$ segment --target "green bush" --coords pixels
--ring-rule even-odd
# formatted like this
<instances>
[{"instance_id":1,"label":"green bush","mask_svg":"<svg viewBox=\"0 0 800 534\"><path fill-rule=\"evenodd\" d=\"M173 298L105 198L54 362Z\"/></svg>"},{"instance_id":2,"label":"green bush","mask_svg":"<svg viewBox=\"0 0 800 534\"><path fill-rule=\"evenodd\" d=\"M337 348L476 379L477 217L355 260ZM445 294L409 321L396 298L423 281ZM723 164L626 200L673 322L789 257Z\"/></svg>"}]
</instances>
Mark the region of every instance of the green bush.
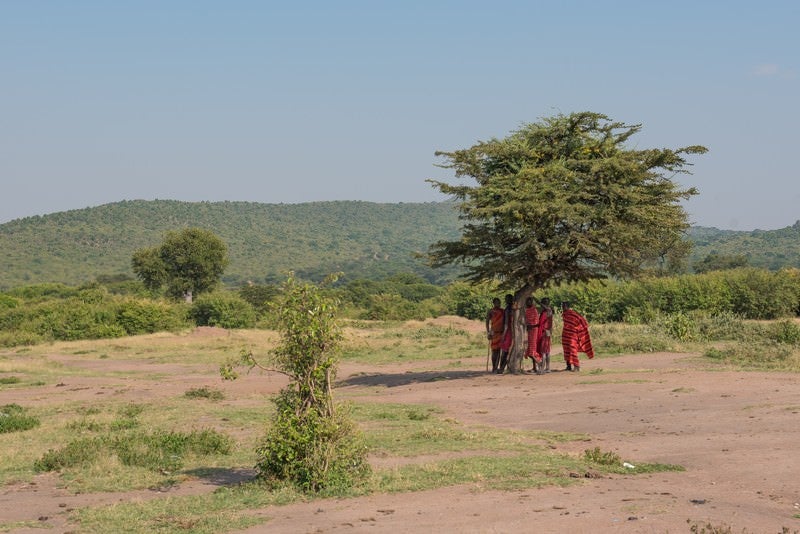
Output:
<instances>
[{"instance_id":1,"label":"green bush","mask_svg":"<svg viewBox=\"0 0 800 534\"><path fill-rule=\"evenodd\" d=\"M360 316L361 319L386 321L391 320L402 320L417 319L421 320L427 317L423 307L396 294L381 294L369 296L367 307Z\"/></svg>"},{"instance_id":2,"label":"green bush","mask_svg":"<svg viewBox=\"0 0 800 534\"><path fill-rule=\"evenodd\" d=\"M199 326L216 326L224 328L250 328L254 326L256 321L256 314L252 305L234 293L217 292L202 295L195 300L190 309L189 316Z\"/></svg>"},{"instance_id":3,"label":"green bush","mask_svg":"<svg viewBox=\"0 0 800 534\"><path fill-rule=\"evenodd\" d=\"M280 338L277 346L271 351L269 367L280 371L289 377L289 383L273 400L277 408L265 439L256 452L258 458L256 466L262 478L275 485L291 484L305 492L335 491L350 488L365 479L371 471L362 437L350 419L348 410L334 403L332 391L342 336L341 326L337 315L339 302L315 285L299 283L291 274L282 287L280 299L274 307ZM242 360L251 366L263 367L246 348L242 353ZM237 376L230 363L219 370L224 378L233 379Z\"/></svg>"},{"instance_id":4,"label":"green bush","mask_svg":"<svg viewBox=\"0 0 800 534\"><path fill-rule=\"evenodd\" d=\"M182 306L159 301L140 299L126 299L117 304L116 319L118 324L130 335L142 334L163 331L174 331L186 325L184 309Z\"/></svg>"},{"instance_id":5,"label":"green bush","mask_svg":"<svg viewBox=\"0 0 800 534\"><path fill-rule=\"evenodd\" d=\"M474 320L485 320L488 311L492 308L492 299L496 297L500 298L500 293L495 286L484 284L474 285L462 282L454 282L447 287L440 298L444 303L447 313L451 315L456 315Z\"/></svg>"},{"instance_id":6,"label":"green bush","mask_svg":"<svg viewBox=\"0 0 800 534\"><path fill-rule=\"evenodd\" d=\"M0 347L11 347L29 345L33 345L43 342L44 338L36 333L18 330L6 331L0 330Z\"/></svg>"},{"instance_id":7,"label":"green bush","mask_svg":"<svg viewBox=\"0 0 800 534\"><path fill-rule=\"evenodd\" d=\"M325 415L316 410L308 410L299 416L296 409L300 398L294 390L284 389L275 400L277 413L265 439L256 452L258 457L256 468L267 482L276 485L288 480L305 492L318 492L324 489L333 492L350 488L368 476L370 467L366 459L366 447L347 414L341 407L331 416Z\"/></svg>"},{"instance_id":8,"label":"green bush","mask_svg":"<svg viewBox=\"0 0 800 534\"><path fill-rule=\"evenodd\" d=\"M76 296L62 301L51 301L35 305L29 309L28 325L24 325L24 329L32 331L46 339L63 340L95 339L121 337L126 335L125 329L116 322L116 314L112 304L104 302L94 303L87 303Z\"/></svg>"},{"instance_id":9,"label":"green bush","mask_svg":"<svg viewBox=\"0 0 800 534\"><path fill-rule=\"evenodd\" d=\"M575 309L586 315L591 322L616 322L623 321L636 324L653 322L659 315L685 314L690 312L703 311L709 316L720 316L727 313L747 319L772 319L795 315L800 309L800 273L794 270L786 270L775 272L751 268L746 268L697 274L655 278L651 277L628 281L594 280L582 283L565 284L549 290L552 302L570 301Z\"/></svg>"}]
</instances>

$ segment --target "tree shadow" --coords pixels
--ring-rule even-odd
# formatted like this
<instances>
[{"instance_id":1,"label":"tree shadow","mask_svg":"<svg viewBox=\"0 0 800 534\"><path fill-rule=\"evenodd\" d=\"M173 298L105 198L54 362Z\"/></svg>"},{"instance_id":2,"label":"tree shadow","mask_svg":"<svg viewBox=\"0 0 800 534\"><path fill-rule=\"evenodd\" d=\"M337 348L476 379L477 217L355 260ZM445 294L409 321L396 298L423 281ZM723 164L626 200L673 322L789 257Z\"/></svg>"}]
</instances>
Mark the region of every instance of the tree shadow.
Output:
<instances>
[{"instance_id":1,"label":"tree shadow","mask_svg":"<svg viewBox=\"0 0 800 534\"><path fill-rule=\"evenodd\" d=\"M440 371L410 372L383 374L379 373L371 374L359 374L337 382L337 387L348 386L379 386L394 387L420 383L466 379L470 379L487 375L486 371L464 370L452 370Z\"/></svg>"},{"instance_id":2,"label":"tree shadow","mask_svg":"<svg viewBox=\"0 0 800 534\"><path fill-rule=\"evenodd\" d=\"M212 468L203 467L184 471L185 473L199 478L204 480L210 484L218 486L231 486L254 480L257 476L256 470L251 468Z\"/></svg>"}]
</instances>

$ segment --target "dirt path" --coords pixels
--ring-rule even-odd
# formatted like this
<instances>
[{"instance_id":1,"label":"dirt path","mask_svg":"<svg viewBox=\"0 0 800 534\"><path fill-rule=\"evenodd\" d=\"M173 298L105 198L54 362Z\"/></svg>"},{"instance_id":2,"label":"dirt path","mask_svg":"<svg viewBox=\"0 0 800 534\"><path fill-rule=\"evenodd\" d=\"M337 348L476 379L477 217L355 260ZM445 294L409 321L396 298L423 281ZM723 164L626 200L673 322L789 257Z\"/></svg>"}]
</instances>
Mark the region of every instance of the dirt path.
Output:
<instances>
[{"instance_id":1,"label":"dirt path","mask_svg":"<svg viewBox=\"0 0 800 534\"><path fill-rule=\"evenodd\" d=\"M633 461L681 464L687 471L588 479L575 486L513 492L483 491L464 486L407 494L381 495L345 500L328 500L267 508L253 512L270 520L246 532L294 533L317 532L647 532L660 533L689 532L688 520L732 527L733 531L763 532L800 531L800 460L800 381L796 375L709 370L699 359L676 354L662 353L597 359L585 364L581 373L554 372L548 375L499 376L483 373L483 359L463 359L460 369L435 362L417 362L378 369L345 364L340 371L340 395L346 396L381 387L380 402L435 404L460 422L512 429L533 429L587 433L592 441L565 444L563 450L576 453L597 446ZM31 484L0 488L0 516L5 521L39 521L53 532L67 532L76 528L66 523L66 510L77 507L156 497L158 492L69 496L58 489L54 476L44 475ZM182 366L174 384L168 378L160 385L129 383L125 393L135 397L141 389L166 395L185 390L187 382L208 380L208 369L192 378ZM219 479L186 483L172 493L200 493L251 475L243 471L220 474ZM254 386L245 379L225 394L249 394ZM74 382L74 395L97 393ZM14 402L5 391L1 393L0 404ZM42 532L39 528L17 532ZM68 397L67 387L58 393Z\"/></svg>"}]
</instances>

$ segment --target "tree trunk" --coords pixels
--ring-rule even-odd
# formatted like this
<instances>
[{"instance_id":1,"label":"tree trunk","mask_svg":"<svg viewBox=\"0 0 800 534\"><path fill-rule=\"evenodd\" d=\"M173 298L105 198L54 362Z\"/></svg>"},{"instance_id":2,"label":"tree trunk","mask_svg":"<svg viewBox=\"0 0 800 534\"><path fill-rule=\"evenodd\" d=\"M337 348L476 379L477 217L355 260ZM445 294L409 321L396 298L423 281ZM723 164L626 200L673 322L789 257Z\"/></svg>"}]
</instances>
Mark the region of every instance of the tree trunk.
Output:
<instances>
[{"instance_id":1,"label":"tree trunk","mask_svg":"<svg viewBox=\"0 0 800 534\"><path fill-rule=\"evenodd\" d=\"M515 374L522 372L523 362L528 340L525 313L525 300L533 293L533 288L526 285L515 293L514 301L516 309L514 311L512 318L512 327L513 343L508 356L508 369L510 373Z\"/></svg>"}]
</instances>

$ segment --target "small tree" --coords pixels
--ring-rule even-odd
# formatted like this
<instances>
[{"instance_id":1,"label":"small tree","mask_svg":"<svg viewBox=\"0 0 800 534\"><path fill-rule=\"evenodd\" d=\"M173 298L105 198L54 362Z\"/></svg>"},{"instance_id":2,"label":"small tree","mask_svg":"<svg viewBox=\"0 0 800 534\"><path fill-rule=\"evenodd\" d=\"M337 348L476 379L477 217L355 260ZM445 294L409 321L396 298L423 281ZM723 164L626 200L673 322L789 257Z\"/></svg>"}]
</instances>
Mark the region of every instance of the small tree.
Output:
<instances>
[{"instance_id":1,"label":"small tree","mask_svg":"<svg viewBox=\"0 0 800 534\"><path fill-rule=\"evenodd\" d=\"M437 242L428 253L434 267L458 263L466 268L465 278L473 282L497 280L502 288L515 291L515 300L520 304L536 290L552 284L612 276L629 277L659 262L676 263L689 251L683 236L689 225L681 201L697 193L694 188L682 189L671 179L675 174L687 172L684 154L701 154L707 150L700 145L676 149L632 149L624 145L642 126L613 122L606 116L588 111L544 119L540 122L525 125L504 139L493 139L462 150L435 153L447 160L442 167L453 169L457 177L473 178L477 185L456 185L430 180L435 187L459 201L460 218L464 221L460 240ZM519 316L515 320L515 341L509 364L512 373L519 369L525 332Z\"/></svg>"},{"instance_id":2,"label":"small tree","mask_svg":"<svg viewBox=\"0 0 800 534\"><path fill-rule=\"evenodd\" d=\"M227 245L211 231L199 228L187 228L180 231L171 231L167 233L162 244L156 247L139 249L134 252L132 259L132 267L135 273L148 289L156 290L166 285L167 294L176 298L184 298L189 302L198 294L212 290L217 286L228 263Z\"/></svg>"},{"instance_id":3,"label":"small tree","mask_svg":"<svg viewBox=\"0 0 800 534\"><path fill-rule=\"evenodd\" d=\"M368 475L371 470L366 460L366 449L357 430L345 411L333 401L332 385L335 377L341 333L336 315L337 303L322 293L317 286L297 282L291 274L273 306L281 339L277 347L272 351L266 364L258 362L250 351L243 352L242 361L250 366L280 373L289 377L290 383L274 400L277 409L266 437L257 450L258 461L256 466L261 476L271 482L290 481L304 491L317 492L351 487ZM223 377L231 379L237 376L230 364L221 369Z\"/></svg>"}]
</instances>

